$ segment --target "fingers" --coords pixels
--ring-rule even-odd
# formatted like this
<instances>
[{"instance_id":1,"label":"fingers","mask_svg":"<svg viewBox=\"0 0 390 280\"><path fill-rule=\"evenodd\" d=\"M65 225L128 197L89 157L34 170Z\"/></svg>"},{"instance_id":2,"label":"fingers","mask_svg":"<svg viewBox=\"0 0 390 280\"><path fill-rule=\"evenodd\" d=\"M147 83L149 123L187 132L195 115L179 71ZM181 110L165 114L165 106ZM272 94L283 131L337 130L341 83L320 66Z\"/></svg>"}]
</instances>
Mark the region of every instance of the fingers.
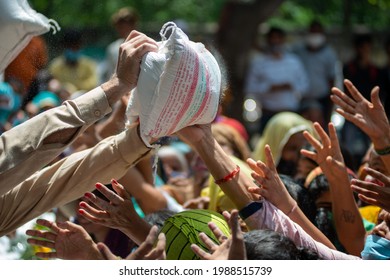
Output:
<instances>
[{"instance_id":1,"label":"fingers","mask_svg":"<svg viewBox=\"0 0 390 280\"><path fill-rule=\"evenodd\" d=\"M348 90L348 91L351 95L353 99L357 102L359 102L365 100L365 99L353 84L350 80L346 79L344 80L344 84Z\"/></svg>"},{"instance_id":2,"label":"fingers","mask_svg":"<svg viewBox=\"0 0 390 280\"><path fill-rule=\"evenodd\" d=\"M89 213L84 209L79 209L78 211L80 215L81 215L88 220L94 223L103 224L105 223L105 220L102 218L92 215Z\"/></svg>"},{"instance_id":3,"label":"fingers","mask_svg":"<svg viewBox=\"0 0 390 280\"><path fill-rule=\"evenodd\" d=\"M331 146L331 143L329 137L325 131L324 130L319 123L315 122L314 125L314 127L320 138L322 143L322 146L329 147Z\"/></svg>"},{"instance_id":4,"label":"fingers","mask_svg":"<svg viewBox=\"0 0 390 280\"><path fill-rule=\"evenodd\" d=\"M112 179L111 182L112 186L116 192L121 198L126 199L131 199L131 197L129 193L127 192L123 186L124 185L119 184L115 179Z\"/></svg>"},{"instance_id":5,"label":"fingers","mask_svg":"<svg viewBox=\"0 0 390 280\"><path fill-rule=\"evenodd\" d=\"M223 243L227 238L225 234L212 222L210 222L209 221L208 226L212 231L214 235L218 240L221 243Z\"/></svg>"},{"instance_id":6,"label":"fingers","mask_svg":"<svg viewBox=\"0 0 390 280\"><path fill-rule=\"evenodd\" d=\"M57 236L55 233L46 231L46 232L38 230L28 230L27 229L26 234L35 238L42 238L46 239L50 241L55 241Z\"/></svg>"},{"instance_id":7,"label":"fingers","mask_svg":"<svg viewBox=\"0 0 390 280\"><path fill-rule=\"evenodd\" d=\"M93 216L103 219L104 218L109 218L110 215L105 211L98 210L95 208L91 206L87 203L83 201L79 203L79 205L82 209L80 210L84 210L86 211Z\"/></svg>"},{"instance_id":8,"label":"fingers","mask_svg":"<svg viewBox=\"0 0 390 280\"><path fill-rule=\"evenodd\" d=\"M204 232L198 233L201 240L204 244L209 250L212 253L218 249L218 245L214 243L214 241L207 236Z\"/></svg>"},{"instance_id":9,"label":"fingers","mask_svg":"<svg viewBox=\"0 0 390 280\"><path fill-rule=\"evenodd\" d=\"M308 158L314 161L318 164L317 153L315 152L310 151L303 149L301 149L300 152L303 156Z\"/></svg>"},{"instance_id":10,"label":"fingers","mask_svg":"<svg viewBox=\"0 0 390 280\"><path fill-rule=\"evenodd\" d=\"M354 112L354 109L357 103L346 94L339 89L334 87L332 90L333 95L330 96L332 102L341 107L342 109L351 113Z\"/></svg>"},{"instance_id":11,"label":"fingers","mask_svg":"<svg viewBox=\"0 0 390 280\"><path fill-rule=\"evenodd\" d=\"M191 249L200 259L205 260L209 260L211 258L211 254L210 254L206 252L198 246L195 244L191 244Z\"/></svg>"},{"instance_id":12,"label":"fingers","mask_svg":"<svg viewBox=\"0 0 390 280\"><path fill-rule=\"evenodd\" d=\"M235 208L231 213L231 217L229 221L229 224L232 232L232 236L233 242L238 241L240 241L240 243L243 239L243 235L238 220L238 212Z\"/></svg>"},{"instance_id":13,"label":"fingers","mask_svg":"<svg viewBox=\"0 0 390 280\"><path fill-rule=\"evenodd\" d=\"M263 173L261 169L257 166L257 162L251 158L248 158L246 161L250 168L255 172L259 174L263 175Z\"/></svg>"},{"instance_id":14,"label":"fingers","mask_svg":"<svg viewBox=\"0 0 390 280\"><path fill-rule=\"evenodd\" d=\"M375 109L377 109L384 110L383 105L380 99L379 94L380 88L377 86L373 88L371 92L371 101Z\"/></svg>"},{"instance_id":15,"label":"fingers","mask_svg":"<svg viewBox=\"0 0 390 280\"><path fill-rule=\"evenodd\" d=\"M227 211L223 211L222 214L226 222L229 223L230 217L231 219L231 214Z\"/></svg>"},{"instance_id":16,"label":"fingers","mask_svg":"<svg viewBox=\"0 0 390 280\"><path fill-rule=\"evenodd\" d=\"M95 205L102 210L107 211L112 210L112 205L108 202L100 198L95 196L93 193L87 192L84 196L85 199L91 202Z\"/></svg>"},{"instance_id":17,"label":"fingers","mask_svg":"<svg viewBox=\"0 0 390 280\"><path fill-rule=\"evenodd\" d=\"M145 240L134 253L130 254L128 258L134 260L139 260L144 259L144 258L153 248L154 240L156 239L158 230L157 226L153 226L149 232L149 233L146 239Z\"/></svg>"},{"instance_id":18,"label":"fingers","mask_svg":"<svg viewBox=\"0 0 390 280\"><path fill-rule=\"evenodd\" d=\"M373 169L367 167L365 170L367 173L368 174L382 182L386 187L390 187L390 178L383 174Z\"/></svg>"},{"instance_id":19,"label":"fingers","mask_svg":"<svg viewBox=\"0 0 390 280\"><path fill-rule=\"evenodd\" d=\"M57 253L55 252L37 252L36 255L37 257L45 259L50 259L57 258Z\"/></svg>"},{"instance_id":20,"label":"fingers","mask_svg":"<svg viewBox=\"0 0 390 280\"><path fill-rule=\"evenodd\" d=\"M117 205L122 202L123 202L123 198L122 198L112 191L110 190L104 185L100 183L96 183L96 189L106 197L112 204Z\"/></svg>"},{"instance_id":21,"label":"fingers","mask_svg":"<svg viewBox=\"0 0 390 280\"><path fill-rule=\"evenodd\" d=\"M267 166L271 171L276 172L276 167L274 161L274 160L270 146L267 144L264 149L265 151L266 158L266 162Z\"/></svg>"},{"instance_id":22,"label":"fingers","mask_svg":"<svg viewBox=\"0 0 390 280\"><path fill-rule=\"evenodd\" d=\"M103 243L99 242L98 244L97 242L97 247L100 252L102 255L104 259L109 260L115 260L119 258L113 254L107 246Z\"/></svg>"},{"instance_id":23,"label":"fingers","mask_svg":"<svg viewBox=\"0 0 390 280\"><path fill-rule=\"evenodd\" d=\"M314 149L318 151L319 150L323 147L322 146L320 142L321 141L319 141L312 135L307 131L304 131L303 134L306 140L312 145Z\"/></svg>"},{"instance_id":24,"label":"fingers","mask_svg":"<svg viewBox=\"0 0 390 280\"><path fill-rule=\"evenodd\" d=\"M145 257L146 260L161 260L166 259L165 249L166 243L166 238L164 233L160 233L158 236L158 239L156 247L148 254Z\"/></svg>"},{"instance_id":25,"label":"fingers","mask_svg":"<svg viewBox=\"0 0 390 280\"><path fill-rule=\"evenodd\" d=\"M60 230L58 226L57 227L56 223L43 219L39 219L35 222L39 225L46 227L50 229L54 232L58 233Z\"/></svg>"},{"instance_id":26,"label":"fingers","mask_svg":"<svg viewBox=\"0 0 390 280\"><path fill-rule=\"evenodd\" d=\"M48 248L53 249L55 249L55 243L50 241L36 239L32 238L28 238L27 241L29 244L39 246Z\"/></svg>"},{"instance_id":27,"label":"fingers","mask_svg":"<svg viewBox=\"0 0 390 280\"><path fill-rule=\"evenodd\" d=\"M333 123L330 122L328 125L329 135L330 140L332 148L333 147L340 147L336 129Z\"/></svg>"}]
</instances>

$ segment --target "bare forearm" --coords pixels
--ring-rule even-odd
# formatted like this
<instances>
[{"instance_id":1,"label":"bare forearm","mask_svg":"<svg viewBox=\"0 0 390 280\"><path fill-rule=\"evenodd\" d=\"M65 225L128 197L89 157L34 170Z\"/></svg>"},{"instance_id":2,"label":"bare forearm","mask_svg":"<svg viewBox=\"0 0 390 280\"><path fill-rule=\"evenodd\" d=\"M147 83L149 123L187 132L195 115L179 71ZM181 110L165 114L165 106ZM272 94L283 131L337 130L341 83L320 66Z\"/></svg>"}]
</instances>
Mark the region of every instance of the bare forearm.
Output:
<instances>
[{"instance_id":1,"label":"bare forearm","mask_svg":"<svg viewBox=\"0 0 390 280\"><path fill-rule=\"evenodd\" d=\"M350 184L348 175L345 175L329 181L331 192L333 217L336 229L337 235L340 241L349 253L359 256L364 246L365 231L360 213L354 199L353 194L349 186ZM352 235L355 238L351 238Z\"/></svg>"},{"instance_id":2,"label":"bare forearm","mask_svg":"<svg viewBox=\"0 0 390 280\"><path fill-rule=\"evenodd\" d=\"M119 229L138 245L139 245L143 242L144 242L152 226L149 224L144 220L139 217L137 218L136 218L128 224L123 227Z\"/></svg>"},{"instance_id":3,"label":"bare forearm","mask_svg":"<svg viewBox=\"0 0 390 280\"><path fill-rule=\"evenodd\" d=\"M215 179L220 179L231 173L236 167L236 165L223 150L213 137L206 137L197 143L195 148L207 166L210 172ZM238 209L241 209L251 202L253 201L251 194L246 189L250 186L254 186L253 181L242 172L241 172L231 180L227 182L220 184L220 187L225 194L230 198Z\"/></svg>"}]
</instances>

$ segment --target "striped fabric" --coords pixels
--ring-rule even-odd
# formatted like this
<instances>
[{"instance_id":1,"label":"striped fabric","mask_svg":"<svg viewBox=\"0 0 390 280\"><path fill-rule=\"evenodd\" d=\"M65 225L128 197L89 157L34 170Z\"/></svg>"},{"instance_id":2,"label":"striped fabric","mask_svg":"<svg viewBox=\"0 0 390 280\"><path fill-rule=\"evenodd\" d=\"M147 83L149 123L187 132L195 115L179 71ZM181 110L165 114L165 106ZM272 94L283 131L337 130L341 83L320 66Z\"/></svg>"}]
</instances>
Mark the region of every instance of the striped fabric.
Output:
<instances>
[{"instance_id":1,"label":"striped fabric","mask_svg":"<svg viewBox=\"0 0 390 280\"><path fill-rule=\"evenodd\" d=\"M216 116L220 96L221 74L218 64L210 52L205 48L203 44L190 41L184 32L173 23L169 22L163 26L160 34L163 40L159 43L159 49L157 53L148 53L143 58L137 86L130 99L126 113L130 124L140 120L140 131L144 142L151 138L157 138L171 134L189 125L210 123ZM166 38L167 32L171 32L170 37Z\"/></svg>"},{"instance_id":2,"label":"striped fabric","mask_svg":"<svg viewBox=\"0 0 390 280\"><path fill-rule=\"evenodd\" d=\"M216 243L220 244L212 232L208 227L208 222L214 222L226 236L230 236L229 228L223 216L214 211L197 209L195 210L190 210L181 212L171 217L166 220L162 229L161 230L166 236L166 252L168 260L192 260L199 259L192 251L190 247L192 244L196 244L207 252L207 249L199 238L199 233L203 232Z\"/></svg>"}]
</instances>

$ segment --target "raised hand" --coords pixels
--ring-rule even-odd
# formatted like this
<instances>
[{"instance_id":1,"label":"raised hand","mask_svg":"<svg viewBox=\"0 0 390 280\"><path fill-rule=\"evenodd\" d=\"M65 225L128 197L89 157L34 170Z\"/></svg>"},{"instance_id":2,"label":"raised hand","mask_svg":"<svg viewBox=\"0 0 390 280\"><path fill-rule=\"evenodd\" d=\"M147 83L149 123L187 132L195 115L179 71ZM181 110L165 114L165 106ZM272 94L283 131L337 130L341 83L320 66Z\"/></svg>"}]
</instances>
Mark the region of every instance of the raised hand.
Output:
<instances>
[{"instance_id":1,"label":"raised hand","mask_svg":"<svg viewBox=\"0 0 390 280\"><path fill-rule=\"evenodd\" d=\"M273 204L283 212L287 213L297 204L294 200L289 194L285 186L279 176L277 172L273 157L272 152L268 144L264 148L266 159L266 163L259 161L256 162L252 159L248 159L247 162L249 166L254 172L251 174L256 183L260 187L250 187L248 190L253 193L260 195L265 198Z\"/></svg>"},{"instance_id":2,"label":"raised hand","mask_svg":"<svg viewBox=\"0 0 390 280\"><path fill-rule=\"evenodd\" d=\"M364 98L360 92L356 88L350 80L345 80L344 83L350 94L350 96L339 89L335 87L332 90L331 100L340 107L335 110L353 124L354 124L367 134L373 142L376 148L385 148L376 145L383 145L386 147L390 144L389 123L383 106L381 103L379 96L379 87L374 87L371 92L371 102ZM386 143L382 142L386 139Z\"/></svg>"},{"instance_id":3,"label":"raised hand","mask_svg":"<svg viewBox=\"0 0 390 280\"><path fill-rule=\"evenodd\" d=\"M153 226L150 231L145 241L141 243L141 244L137 250L126 257L126 260L162 260L166 259L165 247L166 245L166 239L164 233L160 233L157 237L158 231L157 226ZM102 243L98 243L97 245L103 257L108 260L115 260L119 258L113 254L106 245ZM157 238L157 243L154 248L154 243Z\"/></svg>"},{"instance_id":4,"label":"raised hand","mask_svg":"<svg viewBox=\"0 0 390 280\"><path fill-rule=\"evenodd\" d=\"M54 250L53 252L40 252L36 253L36 256L42 258L57 258L69 260L78 260L103 259L103 258L96 245L84 228L71 222L57 223L52 222L42 219L38 219L37 224L51 229L47 231L35 230L27 230L25 234L33 236L26 241L30 244L50 248Z\"/></svg>"},{"instance_id":5,"label":"raised hand","mask_svg":"<svg viewBox=\"0 0 390 280\"><path fill-rule=\"evenodd\" d=\"M138 244L144 241L150 229L150 225L139 217L135 210L129 194L125 190L123 186L113 179L112 181L112 185L116 193L110 190L102 184L98 183L96 185L97 190L101 192L109 201L109 202L95 196L93 193L87 192L84 196L91 204L84 201L79 204L80 208L79 213L89 221L103 225L107 227L118 229L125 233L129 237Z\"/></svg>"},{"instance_id":6,"label":"raised hand","mask_svg":"<svg viewBox=\"0 0 390 280\"><path fill-rule=\"evenodd\" d=\"M345 166L344 161L340 148L336 130L333 124L329 123L328 127L329 133L329 137L326 133L321 126L315 122L314 127L319 136L321 141L317 140L313 135L306 131L304 132L304 136L307 140L314 148L316 152L309 151L304 149L301 150L301 154L310 159L314 160L319 165L326 176L330 179L330 177L336 177L342 175L346 175L347 170Z\"/></svg>"},{"instance_id":7,"label":"raised hand","mask_svg":"<svg viewBox=\"0 0 390 280\"><path fill-rule=\"evenodd\" d=\"M365 170L369 175L378 180L384 184L384 187L377 184L360 180L354 179L351 182L351 187L354 192L358 193L359 198L363 201L369 204L375 205L384 209L390 213L390 178L383 174L377 171L367 167Z\"/></svg>"},{"instance_id":8,"label":"raised hand","mask_svg":"<svg viewBox=\"0 0 390 280\"><path fill-rule=\"evenodd\" d=\"M200 233L199 236L203 242L209 250L209 252L205 252L205 251L195 244L190 245L193 252L203 260L228 260L226 259L235 260L242 260L246 259L246 252L243 237L240 226L238 222L238 210L233 210L230 216L228 213L224 213L225 218L227 218L230 227L232 231L232 235L230 237L226 237L218 227L214 223L210 222L208 225L211 230L220 243L220 245L216 244L204 233Z\"/></svg>"}]
</instances>

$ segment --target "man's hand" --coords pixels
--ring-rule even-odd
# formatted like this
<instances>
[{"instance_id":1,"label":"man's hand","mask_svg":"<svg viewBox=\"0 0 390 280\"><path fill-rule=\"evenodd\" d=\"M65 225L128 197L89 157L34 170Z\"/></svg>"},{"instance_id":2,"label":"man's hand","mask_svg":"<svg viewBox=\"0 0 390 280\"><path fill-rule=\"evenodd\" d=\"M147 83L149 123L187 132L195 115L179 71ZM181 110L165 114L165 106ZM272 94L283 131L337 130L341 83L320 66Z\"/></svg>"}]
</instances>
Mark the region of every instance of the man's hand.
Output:
<instances>
[{"instance_id":1,"label":"man's hand","mask_svg":"<svg viewBox=\"0 0 390 280\"><path fill-rule=\"evenodd\" d=\"M142 58L147 52L155 52L159 49L156 41L137 31L133 30L125 41L120 47L117 67L116 72L110 80L101 85L107 96L108 101L111 106L124 95L127 94L136 87L140 70L140 66Z\"/></svg>"}]
</instances>

